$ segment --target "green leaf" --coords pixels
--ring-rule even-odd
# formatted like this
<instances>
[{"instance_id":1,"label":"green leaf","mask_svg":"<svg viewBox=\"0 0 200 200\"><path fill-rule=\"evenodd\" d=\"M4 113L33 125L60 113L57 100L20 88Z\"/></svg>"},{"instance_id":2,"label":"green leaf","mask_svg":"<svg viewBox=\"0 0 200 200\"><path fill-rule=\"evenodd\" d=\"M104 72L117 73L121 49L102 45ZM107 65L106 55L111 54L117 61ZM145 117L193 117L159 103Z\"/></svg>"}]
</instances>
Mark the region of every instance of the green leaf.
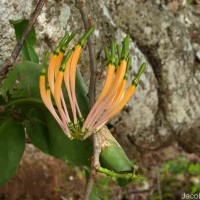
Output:
<instances>
[{"instance_id":1,"label":"green leaf","mask_svg":"<svg viewBox=\"0 0 200 200\"><path fill-rule=\"evenodd\" d=\"M10 118L9 118L2 123L0 127L0 186L6 183L13 175L18 167L19 164L24 151L25 145L25 136L23 127L12 119Z\"/></svg>"},{"instance_id":2,"label":"green leaf","mask_svg":"<svg viewBox=\"0 0 200 200\"><path fill-rule=\"evenodd\" d=\"M12 99L13 98L22 98L29 97L40 98L39 89L39 78L41 67L40 65L29 61L25 61L23 62L17 63L13 69L8 75L4 81L2 88L2 96L7 99L8 94L10 94Z\"/></svg>"},{"instance_id":3,"label":"green leaf","mask_svg":"<svg viewBox=\"0 0 200 200\"><path fill-rule=\"evenodd\" d=\"M4 105L6 103L3 97L0 95L0 124L1 126L1 122L6 118L7 118L8 114L8 111L7 113L2 105Z\"/></svg>"},{"instance_id":4,"label":"green leaf","mask_svg":"<svg viewBox=\"0 0 200 200\"><path fill-rule=\"evenodd\" d=\"M100 156L100 160L101 166L108 169L118 173L132 173L134 169L134 166L128 158L124 151L122 147L113 140L112 140L105 138L107 142L107 143L106 147L103 147ZM119 186L121 186L121 187L125 186L133 180L129 179L131 180L127 180L120 178L118 178L117 181Z\"/></svg>"},{"instance_id":5,"label":"green leaf","mask_svg":"<svg viewBox=\"0 0 200 200\"><path fill-rule=\"evenodd\" d=\"M39 111L38 113L35 109L31 111L30 112L28 115L30 118L25 124L26 128L26 132L28 135L32 144L33 144L38 148L45 153L50 155L52 154L51 151L49 134L47 124L44 122L38 119L39 117L38 118Z\"/></svg>"},{"instance_id":6,"label":"green leaf","mask_svg":"<svg viewBox=\"0 0 200 200\"><path fill-rule=\"evenodd\" d=\"M101 153L101 160L102 167L103 167L107 168L116 172L131 172L133 168L133 165L126 155L124 151L121 146L120 146L114 142L110 140L106 140L111 144L109 146L105 147Z\"/></svg>"},{"instance_id":7,"label":"green leaf","mask_svg":"<svg viewBox=\"0 0 200 200\"><path fill-rule=\"evenodd\" d=\"M35 30L36 29L32 28L27 37L23 46L22 51L21 49L21 54L24 60L27 61L32 61L36 63L40 62L39 61L38 57L34 49L35 41L36 43L36 37ZM16 38L18 42L20 40L24 31L28 24L29 20L23 19L19 20L9 20L10 24L12 24L14 26Z\"/></svg>"},{"instance_id":8,"label":"green leaf","mask_svg":"<svg viewBox=\"0 0 200 200\"><path fill-rule=\"evenodd\" d=\"M28 114L30 118L28 122L26 122L27 133L29 136L32 144L33 144L42 151L55 157L66 162L79 166L90 166L90 159L92 155L93 150L92 146L92 142L90 139L82 141L78 140L71 140L68 138L66 136L55 120L47 110L46 113L43 109L42 113L40 110L35 110L33 113L33 111ZM42 117L43 113L46 118L43 122L42 120L43 116ZM40 115L41 119L40 121L37 117L37 115Z\"/></svg>"},{"instance_id":9,"label":"green leaf","mask_svg":"<svg viewBox=\"0 0 200 200\"><path fill-rule=\"evenodd\" d=\"M47 124L49 132L51 150L53 155L58 158L66 162L72 163L72 164L80 166L82 165L86 166L90 166L90 159L92 155L93 149L92 145L92 141L89 139L83 141L77 140L70 140L63 132L57 123L52 116L49 113L45 116L47 116Z\"/></svg>"}]
</instances>

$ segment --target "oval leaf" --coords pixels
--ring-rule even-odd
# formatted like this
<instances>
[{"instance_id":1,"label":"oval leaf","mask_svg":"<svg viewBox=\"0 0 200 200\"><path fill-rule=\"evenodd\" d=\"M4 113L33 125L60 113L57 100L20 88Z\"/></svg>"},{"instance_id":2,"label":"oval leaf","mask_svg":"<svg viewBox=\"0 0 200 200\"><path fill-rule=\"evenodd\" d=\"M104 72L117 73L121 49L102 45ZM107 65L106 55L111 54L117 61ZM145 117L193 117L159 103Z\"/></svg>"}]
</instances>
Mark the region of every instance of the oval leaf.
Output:
<instances>
[{"instance_id":1,"label":"oval leaf","mask_svg":"<svg viewBox=\"0 0 200 200\"><path fill-rule=\"evenodd\" d=\"M26 131L30 139L31 143L37 147L38 148L45 153L51 155L52 153L51 154L50 140L47 125L43 122L39 120L36 118L31 118L26 124Z\"/></svg>"},{"instance_id":2,"label":"oval leaf","mask_svg":"<svg viewBox=\"0 0 200 200\"><path fill-rule=\"evenodd\" d=\"M44 152L53 156L59 159L72 164L80 166L90 166L90 159L92 155L93 150L92 145L92 141L89 139L84 141L76 140L71 140L64 134L62 130L54 119L48 111L40 110L33 110L28 115L30 120L26 124L27 134L28 134L32 144Z\"/></svg>"},{"instance_id":3,"label":"oval leaf","mask_svg":"<svg viewBox=\"0 0 200 200\"><path fill-rule=\"evenodd\" d=\"M64 134L62 130L54 119L50 114L47 114L47 124L49 132L51 150L53 155L58 158L66 162L72 163L72 164L80 166L90 166L90 159L92 156L93 149L92 145L92 141L89 139L83 141L77 140L71 140Z\"/></svg>"},{"instance_id":4,"label":"oval leaf","mask_svg":"<svg viewBox=\"0 0 200 200\"><path fill-rule=\"evenodd\" d=\"M12 119L10 118L9 118L2 123L0 127L0 186L6 183L14 174L19 165L22 156L24 151L25 145L25 136L23 127Z\"/></svg>"},{"instance_id":5,"label":"oval leaf","mask_svg":"<svg viewBox=\"0 0 200 200\"><path fill-rule=\"evenodd\" d=\"M106 128L102 128L97 134L98 137L102 148L100 156L100 160L101 166L108 169L118 173L132 173L134 170L134 165L128 158L126 154L123 149L111 134L109 130ZM118 177L117 181L120 186L124 186L131 182L133 180L126 180L119 178Z\"/></svg>"},{"instance_id":6,"label":"oval leaf","mask_svg":"<svg viewBox=\"0 0 200 200\"><path fill-rule=\"evenodd\" d=\"M4 81L2 88L2 96L7 99L7 95L10 94L12 99L13 98L28 97L40 98L39 89L39 78L41 67L40 65L32 62L26 61L19 63L15 65L14 69L10 72Z\"/></svg>"},{"instance_id":7,"label":"oval leaf","mask_svg":"<svg viewBox=\"0 0 200 200\"><path fill-rule=\"evenodd\" d=\"M36 36L34 26L29 33L22 48L21 53L22 56L25 61L32 61L36 63L40 62L39 61L38 57L35 51L34 47L36 40ZM18 42L20 40L24 31L28 24L29 20L23 19L19 20L9 20L10 24L12 24L14 26L16 38Z\"/></svg>"},{"instance_id":8,"label":"oval leaf","mask_svg":"<svg viewBox=\"0 0 200 200\"><path fill-rule=\"evenodd\" d=\"M128 158L121 146L120 146L114 142L110 140L107 140L107 141L110 145L104 148L101 153L100 159L102 167L103 167L107 168L116 172L132 172L133 168L133 164L131 162Z\"/></svg>"}]
</instances>

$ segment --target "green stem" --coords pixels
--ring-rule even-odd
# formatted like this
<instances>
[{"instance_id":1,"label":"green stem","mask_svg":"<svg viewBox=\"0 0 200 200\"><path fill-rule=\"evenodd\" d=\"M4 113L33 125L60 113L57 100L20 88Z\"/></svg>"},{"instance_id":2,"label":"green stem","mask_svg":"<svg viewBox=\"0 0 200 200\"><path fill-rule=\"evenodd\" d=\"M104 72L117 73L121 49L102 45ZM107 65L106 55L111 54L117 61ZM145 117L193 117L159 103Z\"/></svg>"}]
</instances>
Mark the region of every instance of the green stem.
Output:
<instances>
[{"instance_id":1,"label":"green stem","mask_svg":"<svg viewBox=\"0 0 200 200\"><path fill-rule=\"evenodd\" d=\"M128 54L130 40L130 36L128 35L124 38L123 45L121 55L121 59L125 59L126 61Z\"/></svg>"},{"instance_id":2,"label":"green stem","mask_svg":"<svg viewBox=\"0 0 200 200\"><path fill-rule=\"evenodd\" d=\"M63 62L59 70L64 72L65 70L66 64L70 57L73 51L74 50L69 50L67 54L64 58Z\"/></svg>"},{"instance_id":3,"label":"green stem","mask_svg":"<svg viewBox=\"0 0 200 200\"><path fill-rule=\"evenodd\" d=\"M86 40L95 29L95 27L93 26L91 27L90 27L88 31L80 38L79 43L82 47L83 45L84 44Z\"/></svg>"},{"instance_id":4,"label":"green stem","mask_svg":"<svg viewBox=\"0 0 200 200\"><path fill-rule=\"evenodd\" d=\"M124 78L125 79L127 80L128 76L128 74L131 64L132 60L131 57L128 57L127 65L126 72Z\"/></svg>"},{"instance_id":5,"label":"green stem","mask_svg":"<svg viewBox=\"0 0 200 200\"><path fill-rule=\"evenodd\" d=\"M42 65L43 67L47 67L48 66L47 62L48 63L49 56L49 52L47 51L45 54L45 56L43 60Z\"/></svg>"},{"instance_id":6,"label":"green stem","mask_svg":"<svg viewBox=\"0 0 200 200\"><path fill-rule=\"evenodd\" d=\"M132 85L137 86L138 83L142 74L146 68L146 63L143 63L140 68L137 75L136 74L136 78L132 81Z\"/></svg>"},{"instance_id":7,"label":"green stem","mask_svg":"<svg viewBox=\"0 0 200 200\"><path fill-rule=\"evenodd\" d=\"M106 168L100 167L97 169L97 171L113 178L116 179L120 178L128 180L130 179L134 180L135 179L139 179L143 178L139 175L137 175L133 173L117 173L113 171Z\"/></svg>"},{"instance_id":8,"label":"green stem","mask_svg":"<svg viewBox=\"0 0 200 200\"><path fill-rule=\"evenodd\" d=\"M66 49L71 40L73 39L76 34L76 32L72 32L68 38L66 38L66 39L62 45L61 50L61 51L65 52Z\"/></svg>"},{"instance_id":9,"label":"green stem","mask_svg":"<svg viewBox=\"0 0 200 200\"><path fill-rule=\"evenodd\" d=\"M111 63L114 64L115 64L115 51L116 45L112 40L111 45Z\"/></svg>"},{"instance_id":10,"label":"green stem","mask_svg":"<svg viewBox=\"0 0 200 200\"><path fill-rule=\"evenodd\" d=\"M69 34L66 34L61 40L59 44L56 48L54 52L56 54L58 54L60 51L65 42L69 36Z\"/></svg>"},{"instance_id":11,"label":"green stem","mask_svg":"<svg viewBox=\"0 0 200 200\"><path fill-rule=\"evenodd\" d=\"M116 45L118 57L119 61L121 57L121 48L119 44Z\"/></svg>"},{"instance_id":12,"label":"green stem","mask_svg":"<svg viewBox=\"0 0 200 200\"><path fill-rule=\"evenodd\" d=\"M40 75L46 75L46 68L44 66L41 70Z\"/></svg>"},{"instance_id":13,"label":"green stem","mask_svg":"<svg viewBox=\"0 0 200 200\"><path fill-rule=\"evenodd\" d=\"M104 51L107 62L109 62L110 58L110 56L108 52L108 48L106 47L104 47Z\"/></svg>"}]
</instances>

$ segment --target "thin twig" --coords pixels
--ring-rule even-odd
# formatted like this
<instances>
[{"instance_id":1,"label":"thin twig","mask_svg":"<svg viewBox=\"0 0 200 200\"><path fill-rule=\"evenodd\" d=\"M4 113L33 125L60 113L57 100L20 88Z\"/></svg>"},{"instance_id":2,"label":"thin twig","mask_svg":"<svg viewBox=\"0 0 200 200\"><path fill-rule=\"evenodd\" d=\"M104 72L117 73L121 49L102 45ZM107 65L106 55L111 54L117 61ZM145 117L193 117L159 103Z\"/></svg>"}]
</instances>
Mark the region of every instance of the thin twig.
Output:
<instances>
[{"instance_id":1,"label":"thin twig","mask_svg":"<svg viewBox=\"0 0 200 200\"><path fill-rule=\"evenodd\" d=\"M46 1L47 0L39 0L37 5L34 11L30 17L29 23L28 24L26 28L23 33L21 38L15 47L12 53L10 58L6 60L5 61L0 68L0 71L4 70L9 67L14 65L14 63L16 60L20 52L27 37L32 28L36 21L38 16L40 13Z\"/></svg>"},{"instance_id":2,"label":"thin twig","mask_svg":"<svg viewBox=\"0 0 200 200\"><path fill-rule=\"evenodd\" d=\"M93 133L93 157L92 161L90 174L89 177L87 184L86 190L85 191L84 200L88 200L90 199L90 195L92 191L94 183L95 178L96 176L97 170L100 166L99 157L101 152L101 148L96 133Z\"/></svg>"},{"instance_id":3,"label":"thin twig","mask_svg":"<svg viewBox=\"0 0 200 200\"><path fill-rule=\"evenodd\" d=\"M47 0L39 0L39 1L33 13L30 18L29 22L25 30L24 31L22 36L20 40L13 51L11 55L11 56L15 61L18 56L21 49L28 35L36 21L38 16L42 9L46 1Z\"/></svg>"},{"instance_id":4,"label":"thin twig","mask_svg":"<svg viewBox=\"0 0 200 200\"><path fill-rule=\"evenodd\" d=\"M90 105L92 106L94 104L95 100L95 93L96 77L95 72L97 71L96 67L96 63L94 47L92 42L92 38L91 34L88 38L87 42L88 46L89 53L90 59L90 71L91 73L90 78L89 93L89 97ZM86 0L76 0L76 6L79 10L82 18L85 30L88 30L91 26L92 21L91 20L86 13L88 13L86 9L87 9L85 5L86 5Z\"/></svg>"},{"instance_id":5,"label":"thin twig","mask_svg":"<svg viewBox=\"0 0 200 200\"><path fill-rule=\"evenodd\" d=\"M88 200L92 191L94 180L96 173L96 169L98 169L100 167L99 158L101 150L98 139L95 133L93 133L93 161L91 165L91 169L90 174L87 185L84 197L84 200ZM89 99L91 107L94 104L95 100L95 95L96 75L96 63L94 47L92 43L92 40L90 35L87 41L89 51L90 63L90 70L91 74L90 76L89 95ZM89 12L87 12L86 4L86 0L76 0L75 3L76 3L76 7L79 9L84 25L85 30L88 30L91 25L91 19L85 14Z\"/></svg>"}]
</instances>

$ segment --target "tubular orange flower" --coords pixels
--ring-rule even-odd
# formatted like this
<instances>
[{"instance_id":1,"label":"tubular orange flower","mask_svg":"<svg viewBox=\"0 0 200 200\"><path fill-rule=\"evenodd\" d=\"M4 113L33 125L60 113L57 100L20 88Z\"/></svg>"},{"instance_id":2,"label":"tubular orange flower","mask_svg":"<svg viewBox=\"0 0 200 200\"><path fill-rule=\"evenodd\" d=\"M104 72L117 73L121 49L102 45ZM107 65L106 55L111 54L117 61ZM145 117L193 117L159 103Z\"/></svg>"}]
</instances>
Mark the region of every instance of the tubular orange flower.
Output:
<instances>
[{"instance_id":1,"label":"tubular orange flower","mask_svg":"<svg viewBox=\"0 0 200 200\"><path fill-rule=\"evenodd\" d=\"M64 126L61 120L58 116L52 104L51 99L50 93L50 89L48 89L46 90L45 80L46 70L43 68L41 72L40 79L39 78L40 86L40 94L43 101L45 105L49 110L56 120L64 132L66 132L64 128Z\"/></svg>"},{"instance_id":2,"label":"tubular orange flower","mask_svg":"<svg viewBox=\"0 0 200 200\"><path fill-rule=\"evenodd\" d=\"M113 86L112 89L102 104L99 105L91 118L87 125L87 129L91 129L92 127L101 116L102 113L109 107L110 103L111 102L112 102L116 92L122 81L126 70L127 61L123 60L122 60L118 69L116 73L115 78L112 85Z\"/></svg>"},{"instance_id":3,"label":"tubular orange flower","mask_svg":"<svg viewBox=\"0 0 200 200\"><path fill-rule=\"evenodd\" d=\"M106 115L111 111L112 111L122 98L124 94L124 92L126 85L128 76L128 72L131 65L131 59L129 56L128 58L126 72L123 80L120 87L118 89L114 98L113 99L113 103L109 107L104 115Z\"/></svg>"},{"instance_id":4,"label":"tubular orange flower","mask_svg":"<svg viewBox=\"0 0 200 200\"><path fill-rule=\"evenodd\" d=\"M117 90L121 83L125 74L127 65L127 60L126 60L128 56L128 50L130 37L128 36L126 36L124 40L122 52L120 64L115 75L115 77L112 85L112 89L108 95L105 100L102 104L98 106L92 117L89 116L88 122L86 125L87 120L87 118L85 123L84 123L82 131L86 131L85 130L84 128L89 129L93 126L100 117L100 116L105 109L109 106L110 102L112 102L113 99ZM112 44L111 49L111 59L113 59L113 50L114 48Z\"/></svg>"},{"instance_id":5,"label":"tubular orange flower","mask_svg":"<svg viewBox=\"0 0 200 200\"><path fill-rule=\"evenodd\" d=\"M51 57L48 70L48 81L50 88L51 92L54 93L54 81L55 71L55 67L57 60L58 55L56 54L55 54Z\"/></svg>"},{"instance_id":6,"label":"tubular orange flower","mask_svg":"<svg viewBox=\"0 0 200 200\"><path fill-rule=\"evenodd\" d=\"M138 83L139 79L147 64L142 65L136 77L126 91L128 71L130 66L130 58L128 54L130 36L125 37L123 43L122 52L119 46L112 42L110 56L106 48L105 52L108 63L107 68L107 75L101 91L97 100L85 120L84 120L76 98L76 74L78 61L82 52L82 48L88 36L94 31L94 27L91 27L82 37L72 50L69 50L66 56L64 56L64 52L68 44L75 34L65 35L56 49L50 60L47 74L48 78L48 83L50 87L46 89L46 68L42 69L40 77L40 92L42 100L48 109L54 117L66 135L70 138L85 139L91 135L92 133L97 131L104 126L106 122L121 111L125 105L130 99L133 94ZM64 100L68 97L71 110L72 110L72 116L68 114L68 109ZM62 91L63 81L64 81L67 93L67 97L64 96ZM56 107L52 104L51 95L54 98ZM118 59L115 55L116 46L117 47Z\"/></svg>"},{"instance_id":7,"label":"tubular orange flower","mask_svg":"<svg viewBox=\"0 0 200 200\"><path fill-rule=\"evenodd\" d=\"M77 124L76 109L76 98L75 87L76 73L76 69L78 61L79 58L81 53L82 47L78 44L75 48L74 53L73 51L73 56L71 60L70 75L69 79L70 81L71 90L72 100L72 110L74 110L73 117L74 115L74 124Z\"/></svg>"},{"instance_id":8,"label":"tubular orange flower","mask_svg":"<svg viewBox=\"0 0 200 200\"><path fill-rule=\"evenodd\" d=\"M62 46L64 45L66 41L69 37L69 36L67 33L62 39L61 41L54 52L53 55L50 60L48 70L48 80L51 92L54 93L54 81L56 74L58 70L55 69L59 67L55 67L57 66L60 66L61 61L62 63L63 54L64 56L63 52L60 51ZM65 51L64 48L63 51Z\"/></svg>"},{"instance_id":9,"label":"tubular orange flower","mask_svg":"<svg viewBox=\"0 0 200 200\"><path fill-rule=\"evenodd\" d=\"M123 97L118 103L114 104L113 105L112 109L108 109L107 111L101 118L97 123L96 125L91 128L89 133L88 133L84 136L85 138L92 134L92 132L96 130L97 131L102 128L103 125L110 119L119 113L126 104L130 99L134 93L140 78L140 77L144 71L146 67L146 63L143 63L136 77L132 82L132 83L129 87L125 93Z\"/></svg>"},{"instance_id":10,"label":"tubular orange flower","mask_svg":"<svg viewBox=\"0 0 200 200\"><path fill-rule=\"evenodd\" d=\"M84 131L86 127L86 126L91 118L91 116L94 112L101 101L105 98L109 91L114 77L115 66L113 64L109 64L107 68L107 74L105 82L102 90L97 100L91 110L83 126L82 131Z\"/></svg>"},{"instance_id":11,"label":"tubular orange flower","mask_svg":"<svg viewBox=\"0 0 200 200\"><path fill-rule=\"evenodd\" d=\"M65 69L66 63L69 62L69 58L71 55L72 51L69 51L65 59L64 63L60 68L57 74L55 85L54 88L55 86L54 92L54 96L55 102L62 119L63 123L70 122L70 120L67 109L65 108L66 110L66 114L64 111L62 107L61 101L62 87L63 78ZM63 103L63 107L67 107L66 106L65 102L63 102ZM62 99L64 99L63 97Z\"/></svg>"}]
</instances>

